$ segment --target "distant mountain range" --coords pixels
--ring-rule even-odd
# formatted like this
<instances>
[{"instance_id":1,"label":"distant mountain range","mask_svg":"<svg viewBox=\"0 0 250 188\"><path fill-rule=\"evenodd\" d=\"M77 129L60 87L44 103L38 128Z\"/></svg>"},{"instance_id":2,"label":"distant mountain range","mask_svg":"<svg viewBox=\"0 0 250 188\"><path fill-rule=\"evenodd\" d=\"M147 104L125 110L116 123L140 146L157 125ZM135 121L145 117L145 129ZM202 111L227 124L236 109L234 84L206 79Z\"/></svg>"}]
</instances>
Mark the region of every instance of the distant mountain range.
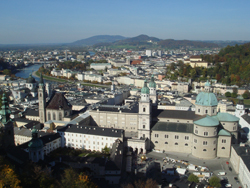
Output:
<instances>
[{"instance_id":1,"label":"distant mountain range","mask_svg":"<svg viewBox=\"0 0 250 188\"><path fill-rule=\"evenodd\" d=\"M22 49L54 49L52 48L61 49L66 49L70 48L71 49L78 50L88 46L98 47L105 46L112 48L132 48L139 49L143 50L149 48L160 48L171 49L191 47L194 48L206 48L225 47L228 45L233 46L236 44L244 44L250 41L244 41L240 40L236 41L230 41L208 40L201 41L197 40L181 40L167 39L163 40L155 37L150 37L143 34L138 36L130 38L118 35L98 35L76 41L71 43L51 44L14 44L10 45L6 44L0 44L0 49L9 50L13 49L17 50Z\"/></svg>"},{"instance_id":2,"label":"distant mountain range","mask_svg":"<svg viewBox=\"0 0 250 188\"><path fill-rule=\"evenodd\" d=\"M150 37L146 35L143 35L145 34L130 38L128 38L118 35L113 35L115 36L109 35L99 35L84 39L76 41L70 44L70 45L95 46L93 47L106 46L119 46L126 45L139 47L143 46L145 47L156 46L164 48L177 48L184 47L205 48L209 48L218 47L218 44L201 41L180 40L176 40L170 39L163 40L155 37Z\"/></svg>"},{"instance_id":3,"label":"distant mountain range","mask_svg":"<svg viewBox=\"0 0 250 188\"><path fill-rule=\"evenodd\" d=\"M120 40L126 39L127 38L119 35L96 35L98 36L94 36L84 39L78 40L70 44L75 45L85 45L89 46L94 45L100 43L110 43Z\"/></svg>"}]
</instances>

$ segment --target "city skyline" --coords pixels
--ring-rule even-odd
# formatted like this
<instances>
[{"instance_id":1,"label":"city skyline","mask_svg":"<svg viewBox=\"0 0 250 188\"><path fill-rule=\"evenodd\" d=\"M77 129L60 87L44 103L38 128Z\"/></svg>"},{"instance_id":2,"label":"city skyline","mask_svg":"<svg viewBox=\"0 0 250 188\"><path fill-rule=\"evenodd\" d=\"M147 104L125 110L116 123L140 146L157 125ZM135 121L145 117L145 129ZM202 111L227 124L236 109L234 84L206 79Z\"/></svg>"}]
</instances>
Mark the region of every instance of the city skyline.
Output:
<instances>
[{"instance_id":1,"label":"city skyline","mask_svg":"<svg viewBox=\"0 0 250 188\"><path fill-rule=\"evenodd\" d=\"M149 1L114 1L110 0L104 1L97 0L93 2L85 2L77 0L69 1L61 1L57 0L51 1L34 1L28 0L20 1L15 0L11 1L1 1L0 5L2 9L0 13L0 23L1 27L0 38L0 44L25 44L48 43L68 43L98 35L120 35L126 37L133 37L144 34L162 39L189 40L250 40L250 27L248 23L250 16L248 9L250 2L246 1L237 2L233 1L198 1L194 0L190 1L159 1L155 2Z\"/></svg>"}]
</instances>

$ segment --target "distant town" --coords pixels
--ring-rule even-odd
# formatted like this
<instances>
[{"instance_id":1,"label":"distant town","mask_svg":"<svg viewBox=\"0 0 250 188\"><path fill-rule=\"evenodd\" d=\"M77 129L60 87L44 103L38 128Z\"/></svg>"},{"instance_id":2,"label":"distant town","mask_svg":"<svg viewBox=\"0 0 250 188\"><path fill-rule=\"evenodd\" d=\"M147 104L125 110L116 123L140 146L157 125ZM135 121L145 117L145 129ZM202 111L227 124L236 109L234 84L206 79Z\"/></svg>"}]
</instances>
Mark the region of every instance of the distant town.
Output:
<instances>
[{"instance_id":1,"label":"distant town","mask_svg":"<svg viewBox=\"0 0 250 188\"><path fill-rule=\"evenodd\" d=\"M112 49L105 45L85 47L78 51L67 49L12 50L0 51L0 56L1 132L1 152L4 160L10 165L1 168L13 168L17 184L24 187L31 186L42 187L42 183L56 187L141 187L136 185L140 184L144 187L174 187L183 188L228 187L250 187L250 150L249 146L250 112L250 89L248 51L249 43L241 45L223 48L215 47L208 49L181 48L175 49ZM41 65L35 70L31 74L20 77L16 74L29 66L32 70L33 65ZM37 173L39 167L39 174L36 178L24 179L25 175ZM68 179L67 174L74 174L75 179ZM237 54L243 52L245 59ZM34 166L25 172L26 167Z\"/></svg>"}]
</instances>

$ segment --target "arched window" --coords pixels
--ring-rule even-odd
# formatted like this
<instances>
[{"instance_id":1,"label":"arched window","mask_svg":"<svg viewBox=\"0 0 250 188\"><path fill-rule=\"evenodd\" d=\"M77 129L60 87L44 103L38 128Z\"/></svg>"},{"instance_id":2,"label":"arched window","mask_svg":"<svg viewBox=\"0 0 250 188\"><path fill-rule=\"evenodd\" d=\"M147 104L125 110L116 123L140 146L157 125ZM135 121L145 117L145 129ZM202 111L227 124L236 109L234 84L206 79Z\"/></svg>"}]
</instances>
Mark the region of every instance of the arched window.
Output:
<instances>
[{"instance_id":1,"label":"arched window","mask_svg":"<svg viewBox=\"0 0 250 188\"><path fill-rule=\"evenodd\" d=\"M155 141L155 143L158 143L158 141Z\"/></svg>"},{"instance_id":2,"label":"arched window","mask_svg":"<svg viewBox=\"0 0 250 188\"><path fill-rule=\"evenodd\" d=\"M205 149L203 149L203 151L208 151Z\"/></svg>"},{"instance_id":3,"label":"arched window","mask_svg":"<svg viewBox=\"0 0 250 188\"><path fill-rule=\"evenodd\" d=\"M165 144L168 144L168 142L165 142Z\"/></svg>"},{"instance_id":4,"label":"arched window","mask_svg":"<svg viewBox=\"0 0 250 188\"><path fill-rule=\"evenodd\" d=\"M187 142L185 145L186 146L188 146Z\"/></svg>"},{"instance_id":5,"label":"arched window","mask_svg":"<svg viewBox=\"0 0 250 188\"><path fill-rule=\"evenodd\" d=\"M178 145L178 143L175 143L175 145Z\"/></svg>"},{"instance_id":6,"label":"arched window","mask_svg":"<svg viewBox=\"0 0 250 188\"><path fill-rule=\"evenodd\" d=\"M143 112L147 111L145 110L147 109L143 108Z\"/></svg>"},{"instance_id":7,"label":"arched window","mask_svg":"<svg viewBox=\"0 0 250 188\"><path fill-rule=\"evenodd\" d=\"M195 145L194 148L195 149L196 149Z\"/></svg>"},{"instance_id":8,"label":"arched window","mask_svg":"<svg viewBox=\"0 0 250 188\"><path fill-rule=\"evenodd\" d=\"M59 120L62 121L62 114L63 113L59 112Z\"/></svg>"},{"instance_id":9,"label":"arched window","mask_svg":"<svg viewBox=\"0 0 250 188\"><path fill-rule=\"evenodd\" d=\"M53 120L56 120L56 116L54 111L53 114Z\"/></svg>"},{"instance_id":10,"label":"arched window","mask_svg":"<svg viewBox=\"0 0 250 188\"><path fill-rule=\"evenodd\" d=\"M51 120L51 114L52 113L48 112L48 120Z\"/></svg>"},{"instance_id":11,"label":"arched window","mask_svg":"<svg viewBox=\"0 0 250 188\"><path fill-rule=\"evenodd\" d=\"M222 149L225 149L225 147L222 147Z\"/></svg>"}]
</instances>

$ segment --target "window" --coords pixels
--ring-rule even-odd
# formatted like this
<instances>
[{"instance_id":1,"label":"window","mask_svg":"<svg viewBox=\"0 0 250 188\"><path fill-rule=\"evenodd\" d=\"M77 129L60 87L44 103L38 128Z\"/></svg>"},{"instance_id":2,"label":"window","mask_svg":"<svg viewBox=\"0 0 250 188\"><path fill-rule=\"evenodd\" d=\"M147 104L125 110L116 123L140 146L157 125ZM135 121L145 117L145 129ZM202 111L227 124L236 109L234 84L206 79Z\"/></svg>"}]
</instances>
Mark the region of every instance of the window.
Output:
<instances>
[{"instance_id":1,"label":"window","mask_svg":"<svg viewBox=\"0 0 250 188\"><path fill-rule=\"evenodd\" d=\"M204 136L208 136L208 132L204 132Z\"/></svg>"},{"instance_id":2,"label":"window","mask_svg":"<svg viewBox=\"0 0 250 188\"><path fill-rule=\"evenodd\" d=\"M48 120L51 120L51 115L49 111L48 114Z\"/></svg>"},{"instance_id":3,"label":"window","mask_svg":"<svg viewBox=\"0 0 250 188\"><path fill-rule=\"evenodd\" d=\"M206 115L208 112L208 110L205 110Z\"/></svg>"},{"instance_id":4,"label":"window","mask_svg":"<svg viewBox=\"0 0 250 188\"><path fill-rule=\"evenodd\" d=\"M196 149L195 145L194 148L195 149Z\"/></svg>"},{"instance_id":5,"label":"window","mask_svg":"<svg viewBox=\"0 0 250 188\"><path fill-rule=\"evenodd\" d=\"M186 146L188 146L187 142L185 145Z\"/></svg>"},{"instance_id":6,"label":"window","mask_svg":"<svg viewBox=\"0 0 250 188\"><path fill-rule=\"evenodd\" d=\"M155 141L155 143L158 143L158 141Z\"/></svg>"},{"instance_id":7,"label":"window","mask_svg":"<svg viewBox=\"0 0 250 188\"><path fill-rule=\"evenodd\" d=\"M189 136L185 136L185 140L189 140Z\"/></svg>"},{"instance_id":8,"label":"window","mask_svg":"<svg viewBox=\"0 0 250 188\"><path fill-rule=\"evenodd\" d=\"M194 143L197 143L197 139L194 139Z\"/></svg>"},{"instance_id":9,"label":"window","mask_svg":"<svg viewBox=\"0 0 250 188\"><path fill-rule=\"evenodd\" d=\"M200 112L200 109L198 109L198 112Z\"/></svg>"},{"instance_id":10,"label":"window","mask_svg":"<svg viewBox=\"0 0 250 188\"><path fill-rule=\"evenodd\" d=\"M143 129L145 129L145 125L143 125Z\"/></svg>"},{"instance_id":11,"label":"window","mask_svg":"<svg viewBox=\"0 0 250 188\"><path fill-rule=\"evenodd\" d=\"M178 143L175 143L175 145L178 145Z\"/></svg>"},{"instance_id":12,"label":"window","mask_svg":"<svg viewBox=\"0 0 250 188\"><path fill-rule=\"evenodd\" d=\"M212 149L215 151L216 149L217 148Z\"/></svg>"},{"instance_id":13,"label":"window","mask_svg":"<svg viewBox=\"0 0 250 188\"><path fill-rule=\"evenodd\" d=\"M175 139L179 139L179 136L177 135L175 135Z\"/></svg>"},{"instance_id":14,"label":"window","mask_svg":"<svg viewBox=\"0 0 250 188\"><path fill-rule=\"evenodd\" d=\"M147 111L145 110L147 109L143 108L143 112Z\"/></svg>"},{"instance_id":15,"label":"window","mask_svg":"<svg viewBox=\"0 0 250 188\"><path fill-rule=\"evenodd\" d=\"M207 141L203 141L203 145L207 145Z\"/></svg>"},{"instance_id":16,"label":"window","mask_svg":"<svg viewBox=\"0 0 250 188\"><path fill-rule=\"evenodd\" d=\"M220 148L223 149L225 149L225 147Z\"/></svg>"},{"instance_id":17,"label":"window","mask_svg":"<svg viewBox=\"0 0 250 188\"><path fill-rule=\"evenodd\" d=\"M168 138L168 135L165 135L165 138Z\"/></svg>"},{"instance_id":18,"label":"window","mask_svg":"<svg viewBox=\"0 0 250 188\"><path fill-rule=\"evenodd\" d=\"M168 144L168 142L165 142L165 144Z\"/></svg>"},{"instance_id":19,"label":"window","mask_svg":"<svg viewBox=\"0 0 250 188\"><path fill-rule=\"evenodd\" d=\"M222 139L222 143L226 143L226 140L224 139Z\"/></svg>"},{"instance_id":20,"label":"window","mask_svg":"<svg viewBox=\"0 0 250 188\"><path fill-rule=\"evenodd\" d=\"M203 151L208 151L205 149L203 149Z\"/></svg>"},{"instance_id":21,"label":"window","mask_svg":"<svg viewBox=\"0 0 250 188\"><path fill-rule=\"evenodd\" d=\"M54 111L53 114L53 120L56 120L56 116Z\"/></svg>"},{"instance_id":22,"label":"window","mask_svg":"<svg viewBox=\"0 0 250 188\"><path fill-rule=\"evenodd\" d=\"M61 122L62 118L62 114L63 113L59 112L59 119Z\"/></svg>"},{"instance_id":23,"label":"window","mask_svg":"<svg viewBox=\"0 0 250 188\"><path fill-rule=\"evenodd\" d=\"M156 134L155 133L155 137L158 137L160 135Z\"/></svg>"}]
</instances>

